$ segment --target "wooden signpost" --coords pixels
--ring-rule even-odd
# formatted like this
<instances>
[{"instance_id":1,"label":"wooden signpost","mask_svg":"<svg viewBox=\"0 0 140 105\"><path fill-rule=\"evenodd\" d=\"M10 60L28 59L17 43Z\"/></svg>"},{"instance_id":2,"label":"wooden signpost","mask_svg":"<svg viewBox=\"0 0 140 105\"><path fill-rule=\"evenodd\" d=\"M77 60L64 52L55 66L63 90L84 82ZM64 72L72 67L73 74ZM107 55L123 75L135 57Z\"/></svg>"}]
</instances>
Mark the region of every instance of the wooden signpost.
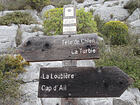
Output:
<instances>
[{"instance_id":1,"label":"wooden signpost","mask_svg":"<svg viewBox=\"0 0 140 105\"><path fill-rule=\"evenodd\" d=\"M99 58L99 55L98 38L96 34L90 34L76 35L77 31L76 30L76 10L75 6L71 5L67 5L69 6L64 6L63 29L63 31L64 35L40 37L34 37L30 38L26 41L18 48L18 52L22 55L25 60L30 62L51 61L63 61L63 67L61 68L41 68L40 71L38 95L39 98L50 98L55 97L55 98L59 97L67 99L62 99L62 105L77 105L77 100L73 98L80 97L119 97L126 89L132 82L132 79L126 74L123 71L116 67L101 67L97 68L89 67L76 67L76 60L97 59Z\"/></svg>"},{"instance_id":2,"label":"wooden signpost","mask_svg":"<svg viewBox=\"0 0 140 105\"><path fill-rule=\"evenodd\" d=\"M85 34L83 35L65 35L40 37L32 37L30 38L26 41L19 47L18 52L24 57L26 61L34 62L41 61L51 61L72 60L89 59L95 59L99 58L99 50L98 46L97 35L95 34Z\"/></svg>"},{"instance_id":3,"label":"wooden signpost","mask_svg":"<svg viewBox=\"0 0 140 105\"><path fill-rule=\"evenodd\" d=\"M39 91L38 89L39 94L39 98L48 98L53 97L58 98L64 98L69 97L67 98L82 97L119 97L126 89L131 83L132 82L128 80L131 79L123 72L118 68L116 67L103 67L99 68L87 67L65 67L61 68L41 68L40 72L40 76L39 81L40 81L39 86Z\"/></svg>"}]
</instances>

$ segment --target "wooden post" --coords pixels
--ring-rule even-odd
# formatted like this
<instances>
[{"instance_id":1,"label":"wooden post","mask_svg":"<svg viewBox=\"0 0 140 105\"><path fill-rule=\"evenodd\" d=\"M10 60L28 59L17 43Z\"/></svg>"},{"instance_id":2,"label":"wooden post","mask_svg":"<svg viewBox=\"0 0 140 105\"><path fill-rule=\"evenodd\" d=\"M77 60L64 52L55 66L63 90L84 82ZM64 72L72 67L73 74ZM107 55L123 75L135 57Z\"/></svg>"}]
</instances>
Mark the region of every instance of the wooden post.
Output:
<instances>
[{"instance_id":1,"label":"wooden post","mask_svg":"<svg viewBox=\"0 0 140 105\"><path fill-rule=\"evenodd\" d=\"M62 98L61 101L61 105L78 105L77 99L71 98ZM77 65L77 61L75 60L66 60L62 61L63 68L64 67L70 67L68 66L76 67Z\"/></svg>"},{"instance_id":2,"label":"wooden post","mask_svg":"<svg viewBox=\"0 0 140 105\"><path fill-rule=\"evenodd\" d=\"M65 5L63 9L63 34L66 35L75 35L77 33L77 29L76 24L77 26L76 21L76 6L74 5ZM61 105L78 105L77 100L78 99L70 98L62 98L61 101ZM66 60L62 61L63 68L64 67L70 67L68 66L76 67L77 65L77 61L75 60Z\"/></svg>"}]
</instances>

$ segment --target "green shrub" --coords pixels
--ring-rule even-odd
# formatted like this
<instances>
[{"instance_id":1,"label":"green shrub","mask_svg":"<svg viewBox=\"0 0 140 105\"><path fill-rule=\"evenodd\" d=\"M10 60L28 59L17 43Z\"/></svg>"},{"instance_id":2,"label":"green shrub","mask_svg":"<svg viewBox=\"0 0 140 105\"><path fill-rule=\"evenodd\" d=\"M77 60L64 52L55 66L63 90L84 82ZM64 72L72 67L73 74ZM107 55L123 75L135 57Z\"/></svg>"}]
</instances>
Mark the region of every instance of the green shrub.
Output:
<instances>
[{"instance_id":1,"label":"green shrub","mask_svg":"<svg viewBox=\"0 0 140 105\"><path fill-rule=\"evenodd\" d=\"M85 1L83 0L76 0L78 4L79 3L83 3Z\"/></svg>"},{"instance_id":2,"label":"green shrub","mask_svg":"<svg viewBox=\"0 0 140 105\"><path fill-rule=\"evenodd\" d=\"M3 5L1 3L0 5L0 11L3 11L4 9Z\"/></svg>"},{"instance_id":3,"label":"green shrub","mask_svg":"<svg viewBox=\"0 0 140 105\"><path fill-rule=\"evenodd\" d=\"M2 2L2 4L4 8L4 9L9 10L23 10L25 5L26 5L26 4L25 0L4 0L4 2Z\"/></svg>"},{"instance_id":4,"label":"green shrub","mask_svg":"<svg viewBox=\"0 0 140 105\"><path fill-rule=\"evenodd\" d=\"M10 100L10 104L12 99L17 99L19 95L18 91L20 83L19 84L20 80L17 79L17 76L21 73L25 72L25 69L23 67L30 64L26 63L28 62L23 61L23 58L19 55L15 56L15 57L11 55L6 55L4 56L0 56L0 98L3 104L4 105L9 105L7 104Z\"/></svg>"},{"instance_id":5,"label":"green shrub","mask_svg":"<svg viewBox=\"0 0 140 105\"><path fill-rule=\"evenodd\" d=\"M27 25L31 24L36 23L36 22L29 13L23 12L12 12L14 13L9 13L2 17L0 17L0 25L5 25L18 24L27 24Z\"/></svg>"},{"instance_id":6,"label":"green shrub","mask_svg":"<svg viewBox=\"0 0 140 105\"><path fill-rule=\"evenodd\" d=\"M102 30L105 23L105 21L101 19L99 15L95 15L94 18L95 23L96 21L98 32L102 33Z\"/></svg>"},{"instance_id":7,"label":"green shrub","mask_svg":"<svg viewBox=\"0 0 140 105\"><path fill-rule=\"evenodd\" d=\"M81 9L76 11L77 17L77 32L78 34L85 33L92 33L97 32L97 27L96 23L93 19L93 16L91 12L85 12L84 9Z\"/></svg>"},{"instance_id":8,"label":"green shrub","mask_svg":"<svg viewBox=\"0 0 140 105\"><path fill-rule=\"evenodd\" d=\"M122 22L118 21L111 21L106 23L105 23L103 27L103 32L102 30L103 35L107 37L107 39L108 37L112 45L121 45L129 43L128 42L128 26Z\"/></svg>"},{"instance_id":9,"label":"green shrub","mask_svg":"<svg viewBox=\"0 0 140 105\"><path fill-rule=\"evenodd\" d=\"M134 84L133 84L135 87L140 89L140 56L136 56L134 53L134 45L132 46L129 45L125 46L112 46L110 49L112 50L109 52L104 51L106 50L106 48L102 46L100 49L100 59L95 61L96 62L96 66L116 66L118 67L126 73L132 78L134 79ZM140 49L140 44L139 47Z\"/></svg>"},{"instance_id":10,"label":"green shrub","mask_svg":"<svg viewBox=\"0 0 140 105\"><path fill-rule=\"evenodd\" d=\"M56 9L52 9L46 12L45 14L44 29L45 34L50 35L58 35L63 34L62 30L63 24L63 8L54 8ZM76 11L77 15L77 32L78 34L83 33L92 33L97 31L96 23L93 19L93 17L91 13L89 12L84 12L84 9L81 9Z\"/></svg>"},{"instance_id":11,"label":"green shrub","mask_svg":"<svg viewBox=\"0 0 140 105\"><path fill-rule=\"evenodd\" d=\"M64 4L65 5L71 4L71 0L55 0L53 1L51 0L51 5L53 5L58 8L63 8Z\"/></svg>"},{"instance_id":12,"label":"green shrub","mask_svg":"<svg viewBox=\"0 0 140 105\"><path fill-rule=\"evenodd\" d=\"M35 10L41 11L43 7L50 4L50 0L26 0L27 5L30 5L33 9L37 9Z\"/></svg>"},{"instance_id":13,"label":"green shrub","mask_svg":"<svg viewBox=\"0 0 140 105\"><path fill-rule=\"evenodd\" d=\"M18 26L17 33L15 38L16 42L16 46L18 47L22 42L22 32L20 28Z\"/></svg>"},{"instance_id":14,"label":"green shrub","mask_svg":"<svg viewBox=\"0 0 140 105\"><path fill-rule=\"evenodd\" d=\"M138 8L140 8L140 1L138 0L130 0L124 7L126 10L127 8L129 13L133 13L134 10Z\"/></svg>"}]
</instances>

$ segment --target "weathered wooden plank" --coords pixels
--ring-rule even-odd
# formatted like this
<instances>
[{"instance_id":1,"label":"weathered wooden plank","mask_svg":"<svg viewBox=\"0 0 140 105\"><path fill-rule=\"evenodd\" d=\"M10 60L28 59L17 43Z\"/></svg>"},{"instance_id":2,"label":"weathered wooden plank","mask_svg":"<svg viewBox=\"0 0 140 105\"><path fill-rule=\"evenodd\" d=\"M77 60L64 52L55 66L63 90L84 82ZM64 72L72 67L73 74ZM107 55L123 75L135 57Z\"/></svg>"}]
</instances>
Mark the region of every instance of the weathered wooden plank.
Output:
<instances>
[{"instance_id":1,"label":"weathered wooden plank","mask_svg":"<svg viewBox=\"0 0 140 105\"><path fill-rule=\"evenodd\" d=\"M78 67L64 67L62 68L41 68L40 73L39 83L38 96L40 98L49 98L53 97L60 98L67 98L86 97L119 97L126 89L132 82L131 78L117 67L106 67L96 68L88 67L82 68Z\"/></svg>"},{"instance_id":2,"label":"weathered wooden plank","mask_svg":"<svg viewBox=\"0 0 140 105\"><path fill-rule=\"evenodd\" d=\"M26 61L34 62L43 61L50 61L67 60L75 60L90 59L94 59L99 58L99 50L98 46L97 35L95 34L85 34L83 35L66 35L50 36L38 37L34 37L30 38L23 43L17 50L17 52L21 54Z\"/></svg>"}]
</instances>

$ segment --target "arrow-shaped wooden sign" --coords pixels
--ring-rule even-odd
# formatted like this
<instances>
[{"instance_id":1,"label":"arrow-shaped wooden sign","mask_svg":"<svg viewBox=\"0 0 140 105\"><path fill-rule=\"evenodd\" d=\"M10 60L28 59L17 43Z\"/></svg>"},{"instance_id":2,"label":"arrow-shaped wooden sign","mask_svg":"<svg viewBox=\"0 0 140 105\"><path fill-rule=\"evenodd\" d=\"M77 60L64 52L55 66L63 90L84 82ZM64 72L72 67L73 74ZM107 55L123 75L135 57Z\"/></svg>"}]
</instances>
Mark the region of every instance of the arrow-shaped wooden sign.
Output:
<instances>
[{"instance_id":1,"label":"arrow-shaped wooden sign","mask_svg":"<svg viewBox=\"0 0 140 105\"><path fill-rule=\"evenodd\" d=\"M35 37L30 38L23 43L18 49L18 53L20 53L26 61L34 62L43 61L52 61L69 60L73 60L90 59L95 59L99 58L99 50L98 46L97 35L95 34L86 34L82 35L65 35L53 36Z\"/></svg>"},{"instance_id":2,"label":"arrow-shaped wooden sign","mask_svg":"<svg viewBox=\"0 0 140 105\"><path fill-rule=\"evenodd\" d=\"M115 67L105 67L97 68L87 67L83 68L79 67L65 67L61 68L41 68L40 73L39 83L39 87L38 96L41 98L57 97L61 98L72 97L72 98L77 97L119 97L127 88L132 82L131 78L121 70L119 68Z\"/></svg>"}]
</instances>

